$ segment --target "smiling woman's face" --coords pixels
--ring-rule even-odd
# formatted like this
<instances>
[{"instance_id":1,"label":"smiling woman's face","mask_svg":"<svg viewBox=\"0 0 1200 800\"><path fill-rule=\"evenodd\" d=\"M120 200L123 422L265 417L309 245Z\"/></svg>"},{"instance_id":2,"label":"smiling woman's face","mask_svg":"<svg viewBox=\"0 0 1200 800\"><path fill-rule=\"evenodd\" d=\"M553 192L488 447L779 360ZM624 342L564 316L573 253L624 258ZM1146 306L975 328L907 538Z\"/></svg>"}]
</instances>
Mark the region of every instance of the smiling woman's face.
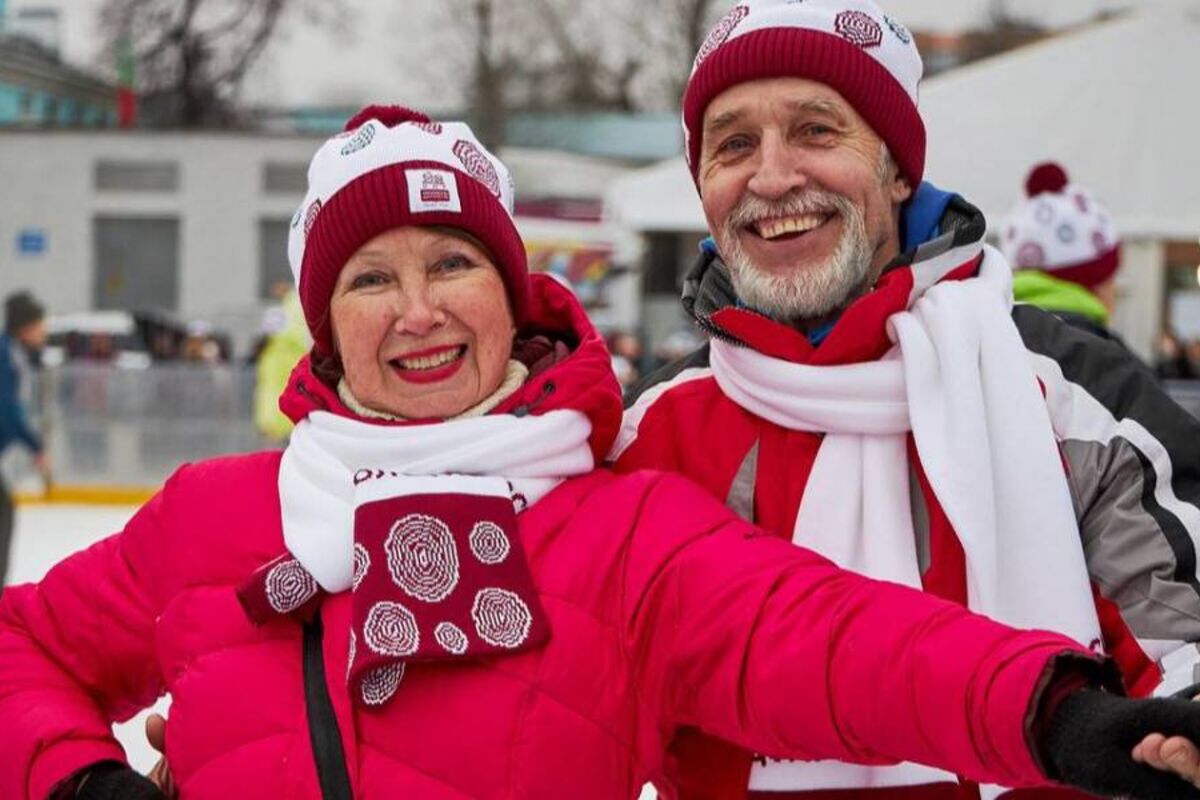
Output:
<instances>
[{"instance_id":1,"label":"smiling woman's face","mask_svg":"<svg viewBox=\"0 0 1200 800\"><path fill-rule=\"evenodd\" d=\"M402 227L375 236L351 256L339 274L330 305L332 334L351 393L367 408L410 419L446 418L467 410L495 392L503 380L516 328L500 271L478 245L442 228Z\"/></svg>"}]
</instances>

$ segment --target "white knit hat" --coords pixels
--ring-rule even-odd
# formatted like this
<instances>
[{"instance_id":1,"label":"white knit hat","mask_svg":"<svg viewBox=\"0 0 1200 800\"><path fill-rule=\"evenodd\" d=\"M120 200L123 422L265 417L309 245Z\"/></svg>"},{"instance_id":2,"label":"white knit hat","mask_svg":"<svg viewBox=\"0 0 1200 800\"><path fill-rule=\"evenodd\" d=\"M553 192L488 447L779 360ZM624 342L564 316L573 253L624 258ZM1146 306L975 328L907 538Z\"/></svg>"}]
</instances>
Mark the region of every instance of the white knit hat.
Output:
<instances>
[{"instance_id":1,"label":"white knit hat","mask_svg":"<svg viewBox=\"0 0 1200 800\"><path fill-rule=\"evenodd\" d=\"M510 174L500 161L483 148L465 123L434 122L419 112L396 106L369 106L348 121L344 132L326 141L312 158L308 172L308 192L290 227L288 247L289 259L309 327L317 348L331 353L328 307L337 276L349 257L370 238L393 228L407 225L456 227L471 233L489 249L504 279L517 323L524 321L530 301L525 250L513 220L514 190Z\"/></svg>"},{"instance_id":2,"label":"white knit hat","mask_svg":"<svg viewBox=\"0 0 1200 800\"><path fill-rule=\"evenodd\" d=\"M1026 198L1018 201L1010 212L1001 230L1001 249L1014 269L1038 269L1061 279L1089 287L1102 283L1112 276L1119 265L1120 239L1112 219L1104 207L1085 189L1070 182L1065 170L1056 163L1046 162L1035 166L1026 180Z\"/></svg>"}]
</instances>

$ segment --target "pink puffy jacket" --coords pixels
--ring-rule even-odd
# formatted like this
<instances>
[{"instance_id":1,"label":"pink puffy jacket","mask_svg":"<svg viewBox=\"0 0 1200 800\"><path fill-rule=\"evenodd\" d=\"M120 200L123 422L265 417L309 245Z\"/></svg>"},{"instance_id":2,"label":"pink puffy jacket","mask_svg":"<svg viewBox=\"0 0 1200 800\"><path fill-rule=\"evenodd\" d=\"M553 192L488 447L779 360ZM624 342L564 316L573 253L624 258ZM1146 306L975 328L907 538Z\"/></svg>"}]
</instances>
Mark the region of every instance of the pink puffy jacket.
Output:
<instances>
[{"instance_id":1,"label":"pink puffy jacket","mask_svg":"<svg viewBox=\"0 0 1200 800\"><path fill-rule=\"evenodd\" d=\"M324 674L355 798L630 798L663 769L667 745L678 728L690 726L780 757L926 761L978 779L1025 786L1042 780L1028 743L1031 705L1060 655L1079 649L1052 633L1018 633L929 596L838 570L828 561L753 529L685 480L647 471L623 477L601 470L565 483L520 516L520 536L553 636L542 648L463 664L410 664L402 690L380 711L359 708L345 687L349 595L329 596L320 611L325 631ZM109 728L169 691L168 757L184 799L321 798L306 712L300 624L285 618L254 627L234 591L255 569L284 552L277 486L278 452L219 459L183 467L121 532L58 564L41 583L4 590L0 613L0 799L43 800L57 783L89 763L123 756ZM608 451L620 417L620 400L603 345L572 298L549 281L537 281L538 322L576 342L572 354L540 372L498 412L533 403L534 413L570 406L591 415L595 453ZM284 400L293 416L318 406L349 414L302 362Z\"/></svg>"}]
</instances>

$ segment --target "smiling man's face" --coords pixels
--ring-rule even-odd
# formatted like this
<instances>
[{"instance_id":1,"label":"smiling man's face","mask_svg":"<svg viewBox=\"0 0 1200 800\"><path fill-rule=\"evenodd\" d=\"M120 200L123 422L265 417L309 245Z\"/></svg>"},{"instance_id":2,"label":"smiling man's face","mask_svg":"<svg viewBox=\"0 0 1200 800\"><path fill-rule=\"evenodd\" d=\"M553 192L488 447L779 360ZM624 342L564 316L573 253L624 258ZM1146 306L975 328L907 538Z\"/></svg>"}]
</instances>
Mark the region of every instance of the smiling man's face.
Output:
<instances>
[{"instance_id":1,"label":"smiling man's face","mask_svg":"<svg viewBox=\"0 0 1200 800\"><path fill-rule=\"evenodd\" d=\"M705 110L698 178L707 223L731 272L734 287L743 302L778 319L790 321L820 318L844 307L873 283L884 266L899 252L899 205L911 195L911 188L886 153L883 142L838 92L823 84L800 78L773 78L737 84L714 98Z\"/></svg>"}]
</instances>

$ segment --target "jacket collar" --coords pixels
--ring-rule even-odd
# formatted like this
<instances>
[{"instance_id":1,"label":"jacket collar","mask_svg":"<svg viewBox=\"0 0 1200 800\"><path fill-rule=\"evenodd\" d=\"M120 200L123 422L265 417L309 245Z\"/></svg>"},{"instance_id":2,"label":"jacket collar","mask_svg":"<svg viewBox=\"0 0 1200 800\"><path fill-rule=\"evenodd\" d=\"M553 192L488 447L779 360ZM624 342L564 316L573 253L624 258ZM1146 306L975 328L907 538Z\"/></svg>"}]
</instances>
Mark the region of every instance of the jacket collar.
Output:
<instances>
[{"instance_id":1,"label":"jacket collar","mask_svg":"<svg viewBox=\"0 0 1200 800\"><path fill-rule=\"evenodd\" d=\"M827 335L817 346L795 329L738 304L727 267L713 248L706 248L685 278L682 301L686 312L709 334L781 359L816 365L855 363L877 359L891 347L886 324L890 316L909 307L928 287L944 280L958 280L974 275L981 259L986 222L981 212L958 196L941 192L924 183L903 215L902 230L907 248L887 265L873 288L846 308ZM931 224L931 211L940 214L937 224Z\"/></svg>"}]
</instances>

